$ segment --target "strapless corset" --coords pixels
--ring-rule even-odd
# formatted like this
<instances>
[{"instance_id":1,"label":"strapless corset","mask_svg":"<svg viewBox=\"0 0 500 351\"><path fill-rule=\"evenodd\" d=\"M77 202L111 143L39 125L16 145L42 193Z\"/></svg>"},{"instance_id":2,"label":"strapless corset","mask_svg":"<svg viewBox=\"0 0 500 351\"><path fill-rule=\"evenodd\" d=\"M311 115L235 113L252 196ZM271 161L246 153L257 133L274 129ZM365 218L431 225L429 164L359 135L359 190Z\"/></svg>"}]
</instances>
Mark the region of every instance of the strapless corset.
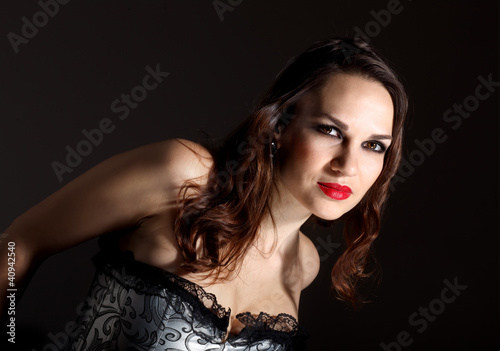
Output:
<instances>
[{"instance_id":1,"label":"strapless corset","mask_svg":"<svg viewBox=\"0 0 500 351\"><path fill-rule=\"evenodd\" d=\"M131 252L122 252L110 249L103 249L93 259L97 271L89 293L77 322L80 328L67 349L72 351L103 350L225 350L229 351L296 350L303 349L308 333L301 327L293 316L283 313L273 316L263 312L257 315L246 312L234 316L245 326L238 335L227 334L231 311L219 305L215 295L207 292L199 285L165 270L135 260Z\"/></svg>"}]
</instances>

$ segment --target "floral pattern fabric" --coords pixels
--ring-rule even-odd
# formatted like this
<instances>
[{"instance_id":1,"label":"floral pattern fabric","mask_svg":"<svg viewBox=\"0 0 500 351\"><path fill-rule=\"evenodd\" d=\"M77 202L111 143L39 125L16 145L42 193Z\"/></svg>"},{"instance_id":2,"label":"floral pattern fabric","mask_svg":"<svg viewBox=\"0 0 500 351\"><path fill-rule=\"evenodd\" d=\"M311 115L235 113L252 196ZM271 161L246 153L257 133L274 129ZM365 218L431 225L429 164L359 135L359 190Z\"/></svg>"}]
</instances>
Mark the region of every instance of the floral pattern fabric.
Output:
<instances>
[{"instance_id":1,"label":"floral pattern fabric","mask_svg":"<svg viewBox=\"0 0 500 351\"><path fill-rule=\"evenodd\" d=\"M215 295L208 293L200 286L174 274L135 260L131 252L124 253L114 250L103 250L93 258L97 271L85 303L84 314L78 317L79 333L71 342L67 349L73 351L121 350L126 351L138 350L143 351L217 350L234 351L262 351L295 350L302 349L308 334L297 322L294 317L284 313L274 316L262 312L258 315L253 315L246 311L235 316L246 327L237 335L227 334L231 311L218 304Z\"/></svg>"}]
</instances>

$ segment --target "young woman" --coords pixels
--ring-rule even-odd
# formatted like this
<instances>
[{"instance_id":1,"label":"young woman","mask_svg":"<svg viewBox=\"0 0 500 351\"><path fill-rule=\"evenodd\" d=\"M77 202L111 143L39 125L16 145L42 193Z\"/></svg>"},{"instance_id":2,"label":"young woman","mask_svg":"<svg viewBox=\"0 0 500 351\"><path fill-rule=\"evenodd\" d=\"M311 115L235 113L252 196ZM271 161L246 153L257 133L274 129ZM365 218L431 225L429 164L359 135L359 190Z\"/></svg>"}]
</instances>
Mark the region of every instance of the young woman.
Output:
<instances>
[{"instance_id":1,"label":"young woman","mask_svg":"<svg viewBox=\"0 0 500 351\"><path fill-rule=\"evenodd\" d=\"M292 349L303 333L297 322L300 293L316 277L319 267L319 257L314 245L299 229L311 215L326 221L344 219L347 248L332 269L333 286L342 300L357 304L356 284L364 277L371 244L378 234L382 207L387 197L390 179L395 174L400 157L407 101L403 86L384 60L365 43L356 39L333 38L316 44L289 62L247 120L217 148L206 148L196 143L178 139L151 144L112 157L83 174L17 218L5 232L1 252L7 256L8 242L16 243L16 280L26 277L45 257L100 235L101 250L94 260L97 270L78 329L72 335L71 350L166 350L277 350ZM7 268L2 267L1 289L6 292Z\"/></svg>"}]
</instances>

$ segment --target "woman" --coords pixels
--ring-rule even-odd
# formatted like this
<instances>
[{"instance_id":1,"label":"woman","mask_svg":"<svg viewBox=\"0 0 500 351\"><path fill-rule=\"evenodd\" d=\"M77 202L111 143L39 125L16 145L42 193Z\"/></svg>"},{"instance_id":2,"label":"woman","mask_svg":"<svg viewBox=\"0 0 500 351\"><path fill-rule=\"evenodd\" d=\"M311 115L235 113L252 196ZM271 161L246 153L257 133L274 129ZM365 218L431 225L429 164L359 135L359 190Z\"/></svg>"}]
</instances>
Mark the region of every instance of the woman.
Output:
<instances>
[{"instance_id":1,"label":"woman","mask_svg":"<svg viewBox=\"0 0 500 351\"><path fill-rule=\"evenodd\" d=\"M16 219L6 231L1 250L7 254L8 242L16 242L16 280L29 276L31 269L47 256L99 235L102 251L93 259L98 269L83 313L68 350L120 349L161 350L166 349L280 350L293 348L303 333L297 322L300 293L317 275L319 267L318 253L310 240L300 232L300 227L311 215L328 222L344 218L347 248L332 269L332 283L340 298L355 305L360 300L356 293L356 285L365 275L370 246L379 233L381 209L387 197L390 179L395 173L401 155L402 132L407 105L404 89L394 73L379 55L361 40L336 38L318 43L291 61L279 75L274 84L245 122L217 148L208 149L188 140L169 140L149 145L114 156L85 173ZM4 268L1 284L6 284L7 276Z\"/></svg>"}]
</instances>

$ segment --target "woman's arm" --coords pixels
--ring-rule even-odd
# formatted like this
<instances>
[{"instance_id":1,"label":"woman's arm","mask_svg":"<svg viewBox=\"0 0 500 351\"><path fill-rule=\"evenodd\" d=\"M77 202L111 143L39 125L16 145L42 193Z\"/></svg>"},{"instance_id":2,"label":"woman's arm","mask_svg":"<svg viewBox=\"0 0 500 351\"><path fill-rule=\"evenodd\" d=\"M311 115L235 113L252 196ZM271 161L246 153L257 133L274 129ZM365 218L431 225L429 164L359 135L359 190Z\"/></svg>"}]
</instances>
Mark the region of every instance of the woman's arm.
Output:
<instances>
[{"instance_id":1,"label":"woman's arm","mask_svg":"<svg viewBox=\"0 0 500 351\"><path fill-rule=\"evenodd\" d=\"M187 141L173 139L144 146L109 158L78 177L15 219L0 239L0 305L4 317L8 282L8 264L9 242L15 243L15 285L19 290L18 296L27 284L31 274L46 257L108 232L133 226L145 217L157 214L164 210L166 205L175 201L180 186L185 180L197 177L206 173L208 163L197 155L196 151L207 157L207 152L198 145Z\"/></svg>"}]
</instances>

